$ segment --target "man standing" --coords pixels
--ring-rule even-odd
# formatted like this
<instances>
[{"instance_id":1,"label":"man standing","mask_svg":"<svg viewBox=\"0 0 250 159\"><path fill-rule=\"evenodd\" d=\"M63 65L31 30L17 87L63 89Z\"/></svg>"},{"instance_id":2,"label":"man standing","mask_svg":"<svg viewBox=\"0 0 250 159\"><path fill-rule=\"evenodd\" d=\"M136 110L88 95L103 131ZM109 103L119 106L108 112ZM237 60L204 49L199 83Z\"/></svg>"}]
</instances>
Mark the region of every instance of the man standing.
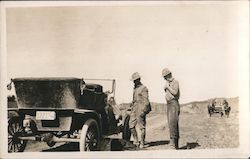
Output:
<instances>
[{"instance_id":1,"label":"man standing","mask_svg":"<svg viewBox=\"0 0 250 159\"><path fill-rule=\"evenodd\" d=\"M165 96L167 103L167 118L169 127L170 139L170 144L171 148L176 149L178 149L179 133L179 128L178 121L179 123L180 106L178 100L180 96L179 87L179 82L172 77L172 73L166 68L165 67L162 71L162 75L166 81L166 84L164 88L165 92Z\"/></svg>"},{"instance_id":2,"label":"man standing","mask_svg":"<svg viewBox=\"0 0 250 159\"><path fill-rule=\"evenodd\" d=\"M223 101L223 103L225 114L227 117L228 119L229 115L230 111L231 111L231 107L229 106L227 101L226 100L225 98Z\"/></svg>"},{"instance_id":3,"label":"man standing","mask_svg":"<svg viewBox=\"0 0 250 159\"><path fill-rule=\"evenodd\" d=\"M140 147L141 148L143 148L145 143L146 129L146 116L151 110L151 109L148 97L148 91L147 87L142 84L140 80L141 80L141 77L138 72L136 72L132 74L131 82L132 80L134 83L133 102L132 100L131 107L131 112L129 126L134 139L134 144ZM136 125L141 130L140 143L138 141L137 131L136 130Z\"/></svg>"}]
</instances>

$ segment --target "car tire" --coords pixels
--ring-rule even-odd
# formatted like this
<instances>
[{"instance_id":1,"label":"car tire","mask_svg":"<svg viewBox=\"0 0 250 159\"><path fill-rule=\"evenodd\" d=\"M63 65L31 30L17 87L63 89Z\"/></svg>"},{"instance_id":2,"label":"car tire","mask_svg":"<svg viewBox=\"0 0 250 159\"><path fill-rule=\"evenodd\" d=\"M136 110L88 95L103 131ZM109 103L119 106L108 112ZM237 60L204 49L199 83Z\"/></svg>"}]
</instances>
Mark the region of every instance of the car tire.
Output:
<instances>
[{"instance_id":1,"label":"car tire","mask_svg":"<svg viewBox=\"0 0 250 159\"><path fill-rule=\"evenodd\" d=\"M95 151L99 150L100 142L100 133L98 125L96 121L97 120L92 119L88 119L84 124L81 131L80 142L80 143L79 147L80 151Z\"/></svg>"},{"instance_id":2,"label":"car tire","mask_svg":"<svg viewBox=\"0 0 250 159\"><path fill-rule=\"evenodd\" d=\"M23 152L25 149L27 142L27 140L22 140L18 138L24 134L24 128L22 122L23 120L19 117L13 117L15 118L11 118L8 122L8 152L10 153L19 152Z\"/></svg>"}]
</instances>

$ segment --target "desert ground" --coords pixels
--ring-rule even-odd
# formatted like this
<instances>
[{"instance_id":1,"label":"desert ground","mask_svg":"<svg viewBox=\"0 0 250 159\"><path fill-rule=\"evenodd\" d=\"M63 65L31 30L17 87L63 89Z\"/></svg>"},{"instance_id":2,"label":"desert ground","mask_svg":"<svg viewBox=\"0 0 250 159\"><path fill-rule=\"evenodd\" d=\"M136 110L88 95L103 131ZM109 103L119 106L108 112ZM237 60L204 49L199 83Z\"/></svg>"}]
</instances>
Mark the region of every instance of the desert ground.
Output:
<instances>
[{"instance_id":1,"label":"desert ground","mask_svg":"<svg viewBox=\"0 0 250 159\"><path fill-rule=\"evenodd\" d=\"M211 116L210 118L208 114L207 107L208 101L197 102L193 102L186 104L181 105L181 110L179 122L180 130L180 139L179 144L180 150L191 149L206 149L229 148L235 148L239 146L239 123L238 98L231 98L227 99L232 109L231 110L229 118L225 116L221 117L218 113ZM147 115L146 144L146 148L143 150L164 150L170 148L169 143L169 136L168 129L166 111L160 112L161 109L156 110L154 105L153 107L153 111ZM31 151L35 152L42 151L78 151L78 144L58 143L53 147L49 148L45 143L41 143L33 141L29 141L25 150L26 151ZM127 145L129 148L124 147L119 150L139 150L135 149L128 144ZM103 141L104 145L108 145L107 143L112 140L107 139ZM121 138L121 135L115 135L110 138ZM101 149L108 151L111 149L106 146ZM164 107L164 104L160 105L157 106Z\"/></svg>"}]
</instances>

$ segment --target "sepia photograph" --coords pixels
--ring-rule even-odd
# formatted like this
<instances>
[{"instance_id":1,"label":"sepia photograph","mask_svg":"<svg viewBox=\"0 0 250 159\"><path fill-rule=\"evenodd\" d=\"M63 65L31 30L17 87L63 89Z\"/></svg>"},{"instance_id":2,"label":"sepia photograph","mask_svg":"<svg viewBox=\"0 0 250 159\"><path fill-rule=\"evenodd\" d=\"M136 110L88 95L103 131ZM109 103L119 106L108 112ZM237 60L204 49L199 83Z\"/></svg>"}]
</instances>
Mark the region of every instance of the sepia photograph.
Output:
<instances>
[{"instance_id":1,"label":"sepia photograph","mask_svg":"<svg viewBox=\"0 0 250 159\"><path fill-rule=\"evenodd\" d=\"M53 158L57 156L61 158L179 158L201 157L210 158L250 158L249 85L249 31L249 1L210 1L120 2L66 2L12 2L1 2L1 124L1 158Z\"/></svg>"}]
</instances>

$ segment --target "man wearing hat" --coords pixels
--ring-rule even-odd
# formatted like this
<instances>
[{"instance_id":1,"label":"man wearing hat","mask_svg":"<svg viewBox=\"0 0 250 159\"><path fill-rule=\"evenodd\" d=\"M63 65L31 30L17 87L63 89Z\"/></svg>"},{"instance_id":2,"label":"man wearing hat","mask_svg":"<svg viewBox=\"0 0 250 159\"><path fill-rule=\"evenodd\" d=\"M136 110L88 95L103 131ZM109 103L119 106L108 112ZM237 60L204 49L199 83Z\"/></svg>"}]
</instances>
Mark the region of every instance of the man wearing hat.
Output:
<instances>
[{"instance_id":1,"label":"man wearing hat","mask_svg":"<svg viewBox=\"0 0 250 159\"><path fill-rule=\"evenodd\" d=\"M133 100L131 104L131 110L129 126L134 139L134 144L140 147L141 148L143 148L145 143L146 129L146 116L151 110L151 108L148 97L148 91L147 87L142 84L140 80L141 80L141 77L138 72L136 72L132 74L131 82L132 80L134 83ZM138 142L138 138L136 128L137 126L141 131L140 139L140 143Z\"/></svg>"},{"instance_id":2,"label":"man wearing hat","mask_svg":"<svg viewBox=\"0 0 250 159\"><path fill-rule=\"evenodd\" d=\"M176 149L178 149L179 133L179 125L178 125L180 110L180 106L178 100L180 96L179 86L179 82L172 77L172 73L166 68L165 67L162 71L162 75L165 80L166 80L166 84L164 88L166 101L167 101L167 117L169 128L170 140L170 144L171 148Z\"/></svg>"}]
</instances>

